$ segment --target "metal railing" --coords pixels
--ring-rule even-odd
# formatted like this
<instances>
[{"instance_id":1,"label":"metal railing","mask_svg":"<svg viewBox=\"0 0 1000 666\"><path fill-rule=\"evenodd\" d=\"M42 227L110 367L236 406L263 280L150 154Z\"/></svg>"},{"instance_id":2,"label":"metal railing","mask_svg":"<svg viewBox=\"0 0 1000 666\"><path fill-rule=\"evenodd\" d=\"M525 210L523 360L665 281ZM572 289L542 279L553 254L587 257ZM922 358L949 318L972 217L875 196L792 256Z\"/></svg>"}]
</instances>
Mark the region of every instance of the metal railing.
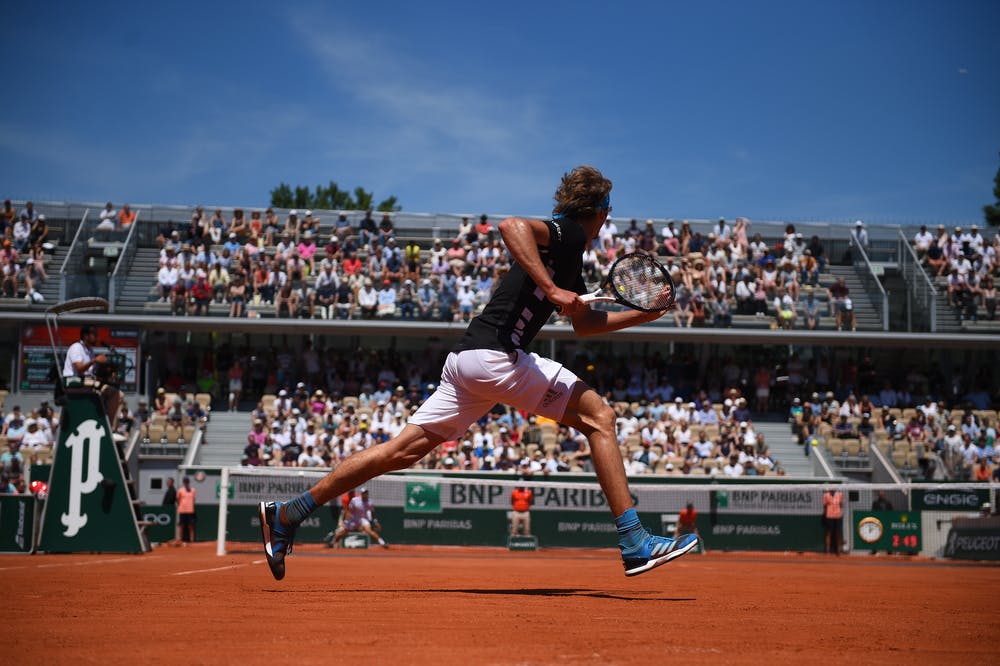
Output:
<instances>
[{"instance_id":1,"label":"metal railing","mask_svg":"<svg viewBox=\"0 0 1000 666\"><path fill-rule=\"evenodd\" d=\"M852 233L849 239L852 262L856 273L859 277L866 292L879 316L882 331L889 331L889 308L888 297L865 250L856 240Z\"/></svg>"},{"instance_id":2,"label":"metal railing","mask_svg":"<svg viewBox=\"0 0 1000 666\"><path fill-rule=\"evenodd\" d=\"M78 246L79 237L86 225L87 219L89 215L89 207L84 212L78 225L59 272L60 278L59 299L61 303L67 300L67 275L69 266L74 255L74 251Z\"/></svg>"},{"instance_id":3,"label":"metal railing","mask_svg":"<svg viewBox=\"0 0 1000 666\"><path fill-rule=\"evenodd\" d=\"M898 239L898 252L900 272L907 289L908 330L913 331L912 313L917 310L921 315L927 331L936 333L937 325L937 290L932 279L928 276L908 239L900 229Z\"/></svg>"},{"instance_id":4,"label":"metal railing","mask_svg":"<svg viewBox=\"0 0 1000 666\"><path fill-rule=\"evenodd\" d=\"M140 212L135 210L136 216L130 227L119 256L111 275L108 288L108 298L111 313L116 312L116 305L132 264L140 235L138 232L139 226Z\"/></svg>"}]
</instances>

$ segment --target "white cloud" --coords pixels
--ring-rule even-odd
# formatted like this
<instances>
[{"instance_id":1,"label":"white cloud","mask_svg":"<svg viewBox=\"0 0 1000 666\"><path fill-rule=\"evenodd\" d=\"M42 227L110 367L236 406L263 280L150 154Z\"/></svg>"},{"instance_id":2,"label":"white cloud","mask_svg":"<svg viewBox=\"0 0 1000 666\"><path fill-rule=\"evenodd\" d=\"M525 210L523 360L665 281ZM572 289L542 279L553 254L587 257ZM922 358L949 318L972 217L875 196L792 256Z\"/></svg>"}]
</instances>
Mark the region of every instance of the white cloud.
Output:
<instances>
[{"instance_id":1,"label":"white cloud","mask_svg":"<svg viewBox=\"0 0 1000 666\"><path fill-rule=\"evenodd\" d=\"M476 207L476 201L496 201L499 193L510 192L512 206L540 200L546 207L556 176L536 158L559 133L546 128L544 101L525 95L505 98L485 88L457 84L434 70L433 65L395 49L388 39L366 32L361 36L323 16L295 14L290 19L294 40L303 45L326 75L326 83L350 110L349 115L365 119L349 126L333 127L323 151L329 158L350 160L352 172L378 192L395 193L413 186L440 189L432 198L438 208ZM402 204L412 211L412 203L401 196Z\"/></svg>"}]
</instances>

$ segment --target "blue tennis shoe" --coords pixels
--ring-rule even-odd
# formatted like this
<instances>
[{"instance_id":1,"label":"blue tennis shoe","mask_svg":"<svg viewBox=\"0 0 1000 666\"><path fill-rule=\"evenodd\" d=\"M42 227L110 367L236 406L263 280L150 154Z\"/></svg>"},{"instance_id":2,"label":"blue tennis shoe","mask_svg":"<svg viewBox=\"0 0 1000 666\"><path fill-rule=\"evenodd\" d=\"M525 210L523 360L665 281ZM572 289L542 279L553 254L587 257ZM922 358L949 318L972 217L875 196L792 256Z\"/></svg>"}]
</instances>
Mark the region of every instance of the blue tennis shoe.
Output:
<instances>
[{"instance_id":1,"label":"blue tennis shoe","mask_svg":"<svg viewBox=\"0 0 1000 666\"><path fill-rule=\"evenodd\" d=\"M689 552L698 545L698 537L692 533L675 539L653 535L648 535L640 546L622 552L623 563L626 577L640 574L667 563Z\"/></svg>"},{"instance_id":2,"label":"blue tennis shoe","mask_svg":"<svg viewBox=\"0 0 1000 666\"><path fill-rule=\"evenodd\" d=\"M259 509L262 537L266 559L273 577L277 580L282 580L285 574L285 557L292 552L292 546L297 526L282 525L280 519L280 509L283 502L260 502Z\"/></svg>"}]
</instances>

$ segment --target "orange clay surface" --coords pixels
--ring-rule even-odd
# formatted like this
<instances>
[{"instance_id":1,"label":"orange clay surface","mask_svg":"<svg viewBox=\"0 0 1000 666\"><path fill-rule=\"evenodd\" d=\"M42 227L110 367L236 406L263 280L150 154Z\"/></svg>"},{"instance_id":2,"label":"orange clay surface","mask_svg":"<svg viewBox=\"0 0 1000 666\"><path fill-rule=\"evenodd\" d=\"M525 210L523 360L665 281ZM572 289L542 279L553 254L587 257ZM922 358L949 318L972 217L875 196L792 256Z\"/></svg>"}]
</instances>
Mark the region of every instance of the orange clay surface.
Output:
<instances>
[{"instance_id":1,"label":"orange clay surface","mask_svg":"<svg viewBox=\"0 0 1000 666\"><path fill-rule=\"evenodd\" d=\"M1000 617L996 612L1000 567L896 557L740 553L692 554L634 579L624 577L616 550L559 550L513 553L498 549L395 547L389 550L329 550L305 545L288 558L288 575L282 583L273 580L259 551L240 543L241 552L216 557L214 542L182 547L162 546L145 555L15 555L0 557L0 577L6 590L0 642L0 663L209 664L647 664L983 664L1000 662Z\"/></svg>"}]
</instances>

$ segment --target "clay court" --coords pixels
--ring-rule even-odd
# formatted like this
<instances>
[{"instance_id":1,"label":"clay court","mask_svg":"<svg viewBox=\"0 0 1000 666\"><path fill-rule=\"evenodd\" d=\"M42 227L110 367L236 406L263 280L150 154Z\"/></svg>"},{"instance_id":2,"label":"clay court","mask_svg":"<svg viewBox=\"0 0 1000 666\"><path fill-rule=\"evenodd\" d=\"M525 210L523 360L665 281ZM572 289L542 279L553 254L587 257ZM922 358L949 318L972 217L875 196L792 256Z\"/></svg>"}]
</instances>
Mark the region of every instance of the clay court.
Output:
<instances>
[{"instance_id":1,"label":"clay court","mask_svg":"<svg viewBox=\"0 0 1000 666\"><path fill-rule=\"evenodd\" d=\"M0 559L0 571L8 591L1 662L217 664L221 663L564 664L637 664L650 662L799 664L806 663L988 663L996 661L1000 624L995 613L1000 567L884 556L831 558L815 555L754 553L691 555L645 575L626 579L613 550L558 550L516 554L498 549L400 547L387 550L335 551L305 546L290 557L288 578L278 584L271 578L261 556L250 549L218 558L214 544L204 543L185 548L161 547L144 556L100 555L11 556Z\"/></svg>"}]
</instances>

